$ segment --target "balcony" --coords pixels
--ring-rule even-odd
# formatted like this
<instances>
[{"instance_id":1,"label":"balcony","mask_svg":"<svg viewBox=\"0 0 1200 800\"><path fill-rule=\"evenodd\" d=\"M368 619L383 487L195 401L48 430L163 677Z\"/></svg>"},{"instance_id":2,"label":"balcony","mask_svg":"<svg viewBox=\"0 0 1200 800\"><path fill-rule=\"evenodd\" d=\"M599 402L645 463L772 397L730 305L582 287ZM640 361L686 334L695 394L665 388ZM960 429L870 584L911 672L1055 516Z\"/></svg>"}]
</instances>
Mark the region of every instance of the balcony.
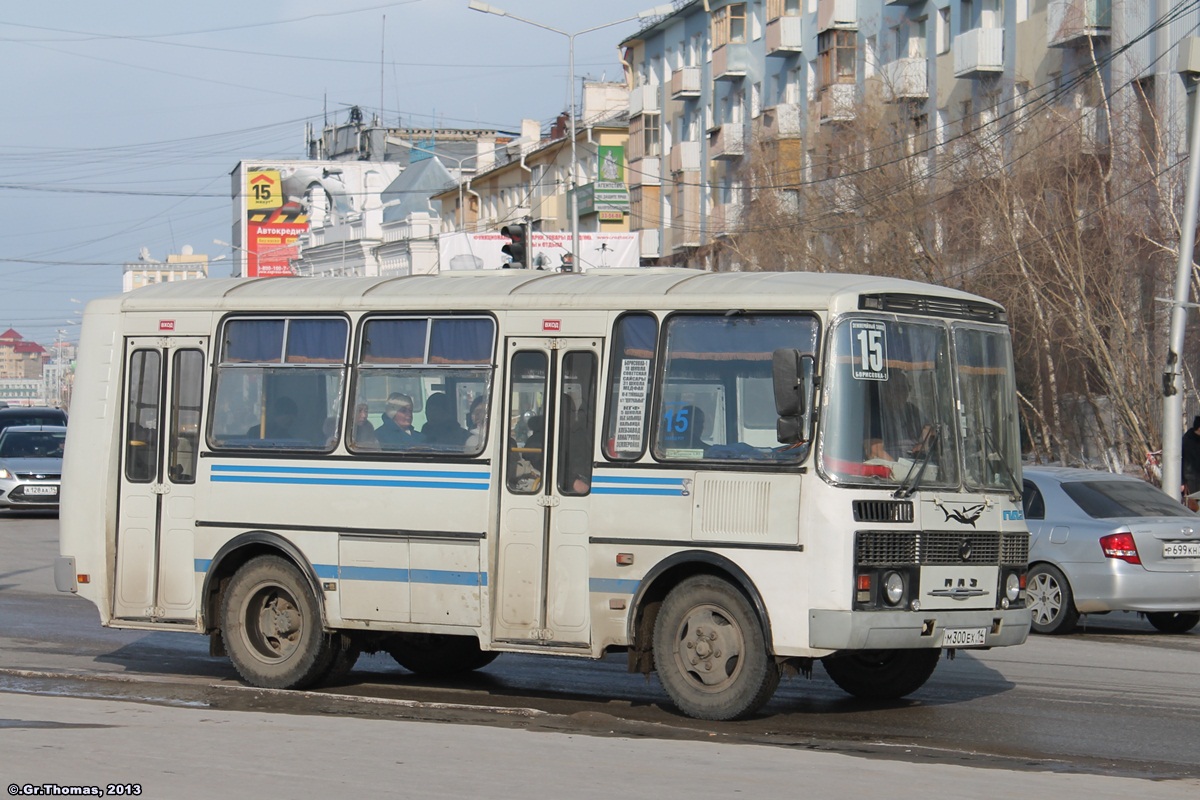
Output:
<instances>
[{"instance_id":1,"label":"balcony","mask_svg":"<svg viewBox=\"0 0 1200 800\"><path fill-rule=\"evenodd\" d=\"M734 80L742 78L746 75L749 57L747 44L742 43L730 43L712 50L712 74L714 80Z\"/></svg>"},{"instance_id":2,"label":"balcony","mask_svg":"<svg viewBox=\"0 0 1200 800\"><path fill-rule=\"evenodd\" d=\"M662 239L660 230L656 228L645 228L639 230L640 250L640 257L650 259L657 258L662 255Z\"/></svg>"},{"instance_id":3,"label":"balcony","mask_svg":"<svg viewBox=\"0 0 1200 800\"><path fill-rule=\"evenodd\" d=\"M673 72L671 78L671 99L680 99L701 96L701 67L691 66L679 69Z\"/></svg>"},{"instance_id":4,"label":"balcony","mask_svg":"<svg viewBox=\"0 0 1200 800\"><path fill-rule=\"evenodd\" d=\"M883 65L884 97L887 102L894 102L902 100L928 100L928 88L927 77L928 71L927 60L923 58L903 58Z\"/></svg>"},{"instance_id":5,"label":"balcony","mask_svg":"<svg viewBox=\"0 0 1200 800\"><path fill-rule=\"evenodd\" d=\"M627 172L629 186L661 186L661 157L645 157L630 162Z\"/></svg>"},{"instance_id":6,"label":"balcony","mask_svg":"<svg viewBox=\"0 0 1200 800\"><path fill-rule=\"evenodd\" d=\"M669 168L672 173L687 171L696 171L700 169L700 142L682 141L672 146L669 156Z\"/></svg>"},{"instance_id":7,"label":"balcony","mask_svg":"<svg viewBox=\"0 0 1200 800\"><path fill-rule=\"evenodd\" d=\"M833 28L844 28L857 29L858 21L858 15L857 0L818 0L817 13L817 31L821 32Z\"/></svg>"},{"instance_id":8,"label":"balcony","mask_svg":"<svg viewBox=\"0 0 1200 800\"><path fill-rule=\"evenodd\" d=\"M790 15L771 20L767 23L765 35L767 56L774 55L785 56L802 51L802 17L798 15Z\"/></svg>"},{"instance_id":9,"label":"balcony","mask_svg":"<svg viewBox=\"0 0 1200 800\"><path fill-rule=\"evenodd\" d=\"M968 78L987 73L1003 72L1003 55L1004 31L1000 28L977 28L956 36L953 43L954 59L954 73L956 78Z\"/></svg>"},{"instance_id":10,"label":"balcony","mask_svg":"<svg viewBox=\"0 0 1200 800\"><path fill-rule=\"evenodd\" d=\"M774 108L765 109L762 115L762 130L765 137L773 139L788 138L800 138L803 133L803 127L801 111L798 103L777 104Z\"/></svg>"},{"instance_id":11,"label":"balcony","mask_svg":"<svg viewBox=\"0 0 1200 800\"><path fill-rule=\"evenodd\" d=\"M636 87L630 92L629 101L630 116L633 117L649 113L658 113L660 109L659 100L659 86L647 84Z\"/></svg>"},{"instance_id":12,"label":"balcony","mask_svg":"<svg viewBox=\"0 0 1200 800\"><path fill-rule=\"evenodd\" d=\"M1080 139L1080 152L1089 155L1103 155L1109 152L1109 135L1106 110L1104 107L1089 107L1082 109L1079 121Z\"/></svg>"},{"instance_id":13,"label":"balcony","mask_svg":"<svg viewBox=\"0 0 1200 800\"><path fill-rule=\"evenodd\" d=\"M823 123L853 120L856 116L856 85L848 83L842 84L832 84L823 88L820 93L819 104L820 121Z\"/></svg>"},{"instance_id":14,"label":"balcony","mask_svg":"<svg viewBox=\"0 0 1200 800\"><path fill-rule=\"evenodd\" d=\"M554 194L532 200L532 220L554 223L559 222L564 223L568 221L568 212L566 206L566 196L562 194Z\"/></svg>"},{"instance_id":15,"label":"balcony","mask_svg":"<svg viewBox=\"0 0 1200 800\"><path fill-rule=\"evenodd\" d=\"M1111 35L1112 15L1112 0L1050 0L1047 7L1047 46L1068 46L1095 37L1105 37Z\"/></svg>"},{"instance_id":16,"label":"balcony","mask_svg":"<svg viewBox=\"0 0 1200 800\"><path fill-rule=\"evenodd\" d=\"M741 204L731 203L725 204L717 203L712 207L707 220L707 230L711 237L725 237L736 233L741 224L742 210Z\"/></svg>"},{"instance_id":17,"label":"balcony","mask_svg":"<svg viewBox=\"0 0 1200 800\"><path fill-rule=\"evenodd\" d=\"M683 249L696 247L701 244L700 216L701 202L700 188L697 183L679 185L672 194L671 213L664 234L664 253L678 251Z\"/></svg>"},{"instance_id":18,"label":"balcony","mask_svg":"<svg viewBox=\"0 0 1200 800\"><path fill-rule=\"evenodd\" d=\"M714 129L709 135L709 159L717 159L728 160L742 157L745 153L745 126L740 123L725 123Z\"/></svg>"}]
</instances>

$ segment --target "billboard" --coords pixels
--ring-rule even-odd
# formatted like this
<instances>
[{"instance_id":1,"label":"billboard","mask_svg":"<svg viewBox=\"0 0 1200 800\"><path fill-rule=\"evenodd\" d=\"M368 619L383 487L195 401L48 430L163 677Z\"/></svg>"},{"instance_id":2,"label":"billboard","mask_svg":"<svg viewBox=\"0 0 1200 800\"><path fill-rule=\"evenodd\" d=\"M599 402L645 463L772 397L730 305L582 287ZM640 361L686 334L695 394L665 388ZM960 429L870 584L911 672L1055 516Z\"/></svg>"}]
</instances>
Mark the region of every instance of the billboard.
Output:
<instances>
[{"instance_id":1,"label":"billboard","mask_svg":"<svg viewBox=\"0 0 1200 800\"><path fill-rule=\"evenodd\" d=\"M439 262L441 271L464 269L503 269L507 260L500 249L510 241L498 232L476 233L458 232L441 234L439 238ZM598 268L637 268L640 264L639 231L606 233L580 232L580 271ZM527 256L530 268L552 271L561 269L571 248L572 236L570 232L529 233Z\"/></svg>"},{"instance_id":2,"label":"billboard","mask_svg":"<svg viewBox=\"0 0 1200 800\"><path fill-rule=\"evenodd\" d=\"M290 262L299 256L299 238L309 231L308 217L301 204L285 195L280 169L249 169L245 172L246 224L246 277L284 277L294 275Z\"/></svg>"}]
</instances>

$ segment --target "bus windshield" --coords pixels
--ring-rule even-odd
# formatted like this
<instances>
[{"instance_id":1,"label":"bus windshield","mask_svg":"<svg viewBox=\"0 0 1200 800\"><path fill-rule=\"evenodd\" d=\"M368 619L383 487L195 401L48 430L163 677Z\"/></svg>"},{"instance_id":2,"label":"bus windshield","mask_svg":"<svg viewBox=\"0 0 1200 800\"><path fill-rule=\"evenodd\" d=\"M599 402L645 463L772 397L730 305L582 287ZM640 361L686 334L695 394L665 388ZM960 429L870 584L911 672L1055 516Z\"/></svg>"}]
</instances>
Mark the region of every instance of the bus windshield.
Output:
<instances>
[{"instance_id":1,"label":"bus windshield","mask_svg":"<svg viewBox=\"0 0 1200 800\"><path fill-rule=\"evenodd\" d=\"M916 479L924 486L957 486L959 482L958 442L954 432L954 399L948 331L944 324L873 317L843 319L832 334L830 357L826 371L825 420L820 451L823 471L835 482L898 484Z\"/></svg>"},{"instance_id":2,"label":"bus windshield","mask_svg":"<svg viewBox=\"0 0 1200 800\"><path fill-rule=\"evenodd\" d=\"M822 470L834 482L921 487L959 487L1010 492L1019 487L1019 457L1011 357L1006 333L970 325L876 317L855 317L842 320L832 334L830 359L826 377L825 416L820 452Z\"/></svg>"}]
</instances>

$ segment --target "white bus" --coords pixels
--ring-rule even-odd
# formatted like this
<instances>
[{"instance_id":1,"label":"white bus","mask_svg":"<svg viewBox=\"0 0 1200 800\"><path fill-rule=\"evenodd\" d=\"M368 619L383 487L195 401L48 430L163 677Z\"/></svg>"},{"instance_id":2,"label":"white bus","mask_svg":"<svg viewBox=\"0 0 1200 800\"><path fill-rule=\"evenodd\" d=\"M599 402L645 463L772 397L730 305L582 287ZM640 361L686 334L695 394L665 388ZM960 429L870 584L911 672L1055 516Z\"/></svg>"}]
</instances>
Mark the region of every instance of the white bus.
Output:
<instances>
[{"instance_id":1,"label":"white bus","mask_svg":"<svg viewBox=\"0 0 1200 800\"><path fill-rule=\"evenodd\" d=\"M1003 308L971 294L916 283L859 276L793 273L721 273L657 268L558 274L512 270L382 279L212 280L158 285L89 304L84 320L64 469L57 588L89 598L107 627L202 632L255 687L304 688L346 673L360 652L386 651L410 671L441 675L481 668L503 651L597 658L624 651L631 671L655 672L680 711L706 720L743 718L763 706L787 669L809 673L816 661L849 694L878 699L902 697L925 684L944 649L1020 645L1031 627L1024 594L1029 539L1021 513L1019 440L1010 341Z\"/></svg>"}]
</instances>

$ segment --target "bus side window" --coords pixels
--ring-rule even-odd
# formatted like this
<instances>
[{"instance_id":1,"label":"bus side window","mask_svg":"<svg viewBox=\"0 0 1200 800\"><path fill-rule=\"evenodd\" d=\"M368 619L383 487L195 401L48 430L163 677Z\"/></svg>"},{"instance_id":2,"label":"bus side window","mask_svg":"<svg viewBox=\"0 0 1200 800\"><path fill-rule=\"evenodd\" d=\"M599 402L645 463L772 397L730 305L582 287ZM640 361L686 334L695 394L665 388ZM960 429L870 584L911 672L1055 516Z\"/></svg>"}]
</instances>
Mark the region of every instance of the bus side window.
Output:
<instances>
[{"instance_id":1,"label":"bus side window","mask_svg":"<svg viewBox=\"0 0 1200 800\"><path fill-rule=\"evenodd\" d=\"M178 350L173 357L173 385L170 411L171 427L169 442L168 475L174 483L191 483L195 482L203 380L204 358L201 350Z\"/></svg>"},{"instance_id":2,"label":"bus side window","mask_svg":"<svg viewBox=\"0 0 1200 800\"><path fill-rule=\"evenodd\" d=\"M126 478L132 482L146 483L154 481L157 471L158 437L160 418L161 354L154 350L139 350L132 354L130 360L130 377L126 410L127 428L125 468Z\"/></svg>"}]
</instances>

